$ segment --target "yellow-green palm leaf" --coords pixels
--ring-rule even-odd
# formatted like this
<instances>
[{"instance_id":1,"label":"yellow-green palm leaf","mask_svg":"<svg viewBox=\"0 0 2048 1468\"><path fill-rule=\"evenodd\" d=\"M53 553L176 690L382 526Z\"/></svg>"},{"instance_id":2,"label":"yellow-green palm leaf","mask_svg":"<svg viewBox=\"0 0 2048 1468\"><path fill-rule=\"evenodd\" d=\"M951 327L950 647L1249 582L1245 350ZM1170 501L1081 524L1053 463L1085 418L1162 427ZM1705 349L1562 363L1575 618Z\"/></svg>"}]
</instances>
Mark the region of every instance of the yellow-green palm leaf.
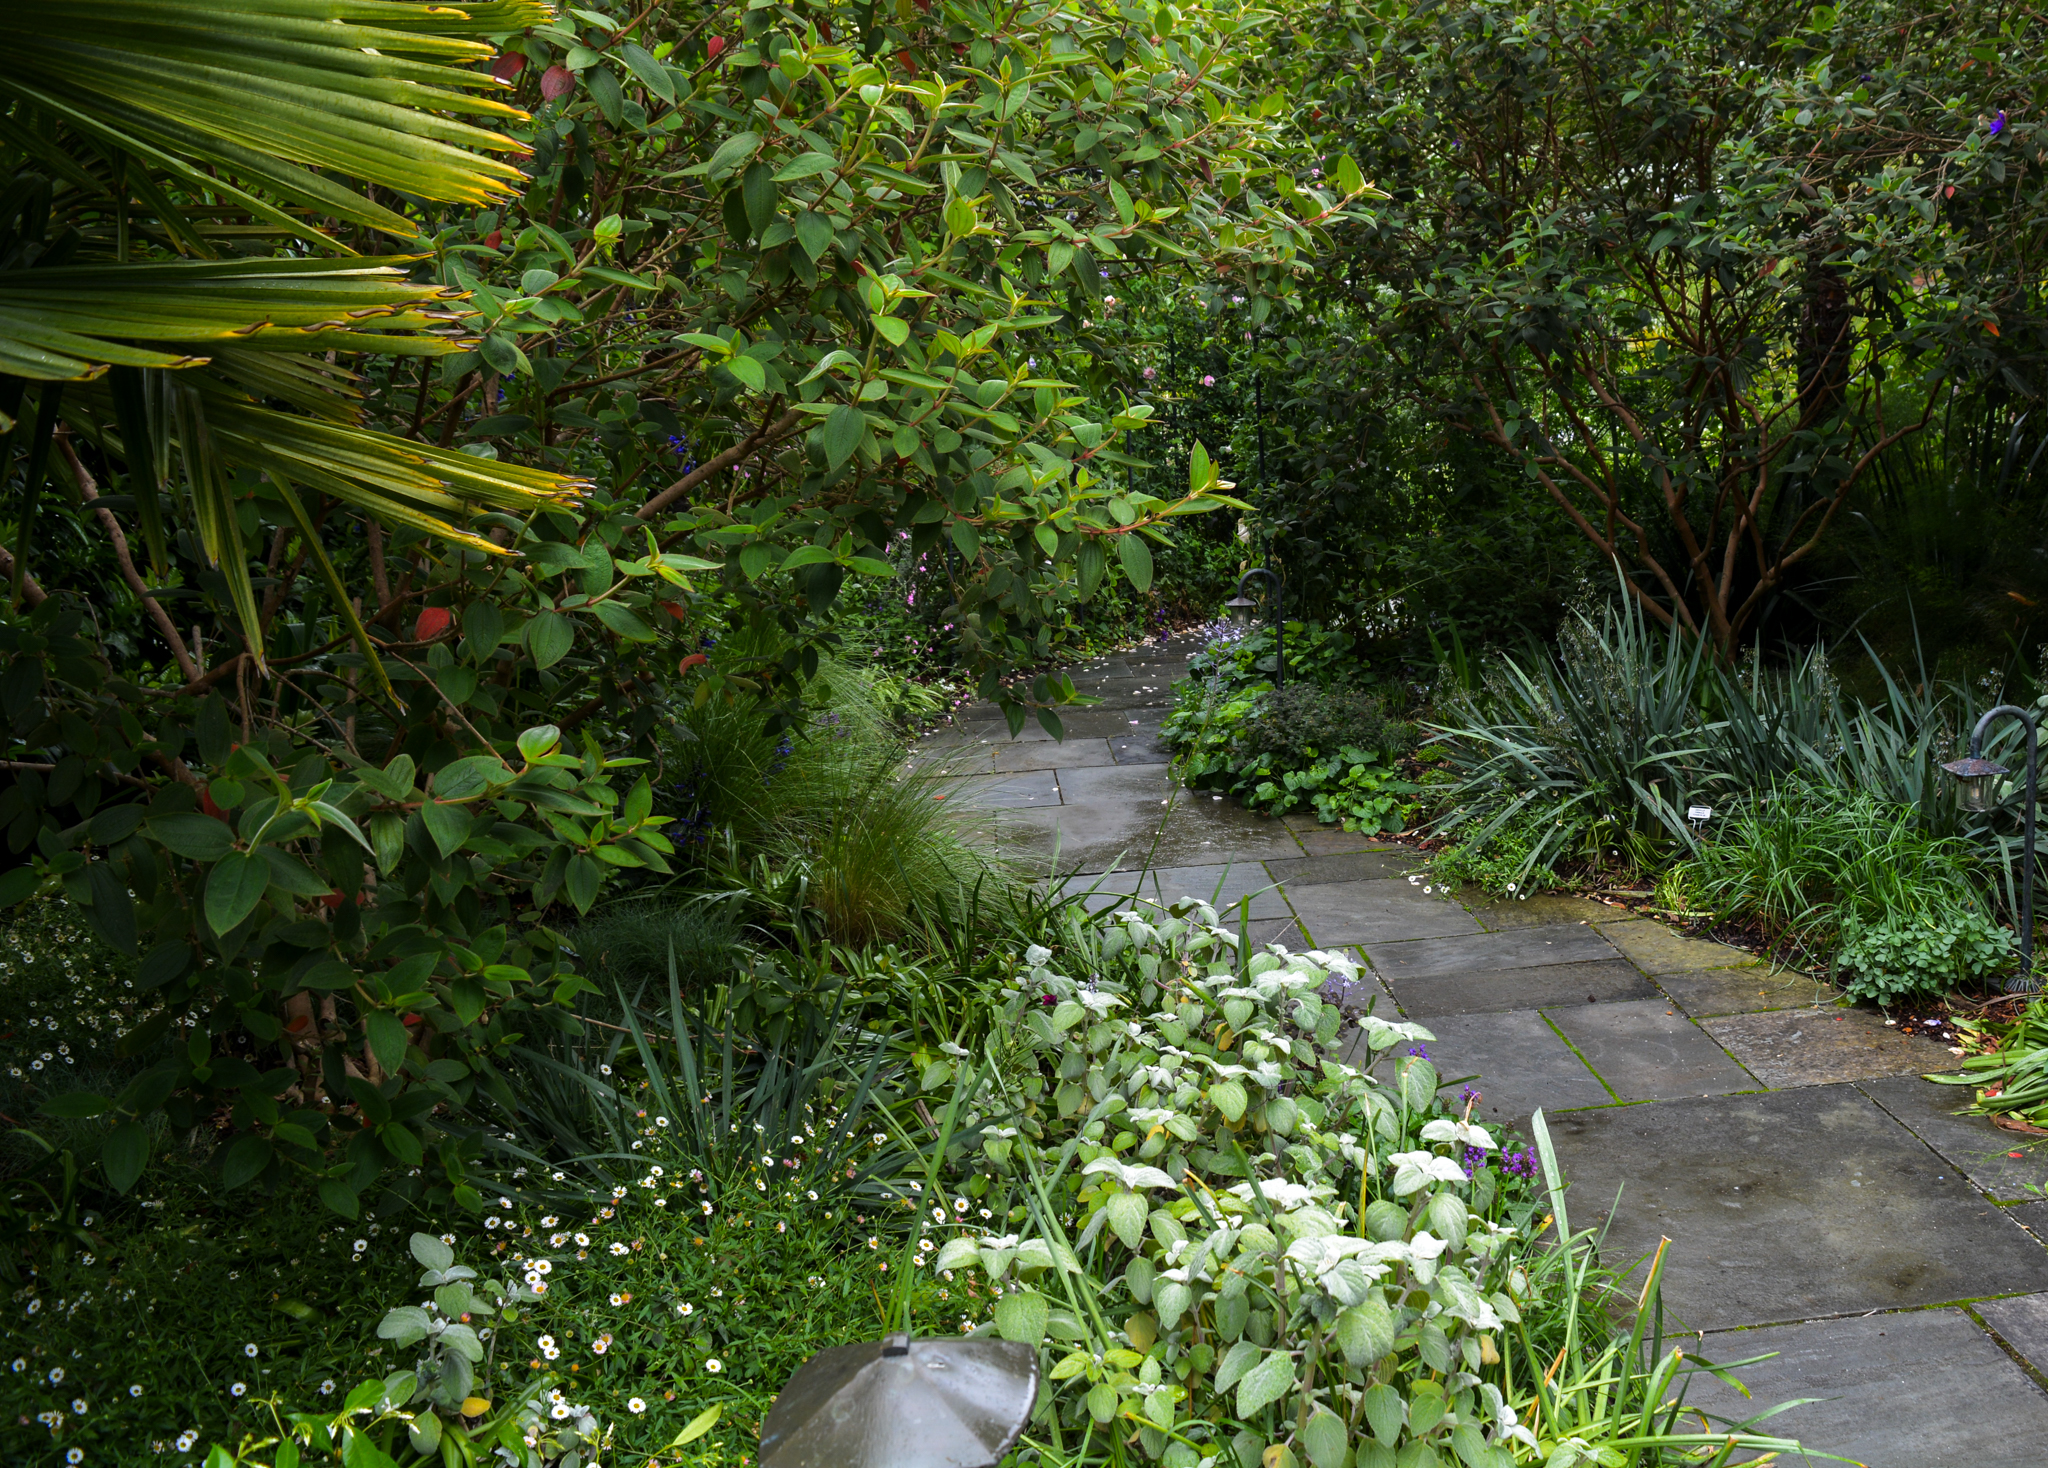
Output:
<instances>
[{"instance_id":1,"label":"yellow-green palm leaf","mask_svg":"<svg viewBox=\"0 0 2048 1468\"><path fill-rule=\"evenodd\" d=\"M532 0L490 0L460 7L401 4L393 0L42 0L11 9L0 64L0 98L13 102L17 124L26 112L62 122L111 151L304 235L317 232L278 207L280 202L409 238L409 221L321 171L369 181L425 199L482 204L521 186L518 169L486 154L520 151L515 140L453 114L519 119L517 109L470 93L502 85L471 66L495 50L465 35L512 32L550 19L551 9Z\"/></svg>"},{"instance_id":2,"label":"yellow-green palm leaf","mask_svg":"<svg viewBox=\"0 0 2048 1468\"><path fill-rule=\"evenodd\" d=\"M87 379L114 365L177 369L206 363L223 347L287 352L364 351L393 355L430 355L464 350L475 342L461 327L474 314L461 306L461 293L443 287L410 283L404 271L417 257L353 258L345 262L282 258L87 265L0 273L0 374L40 379Z\"/></svg>"}]
</instances>

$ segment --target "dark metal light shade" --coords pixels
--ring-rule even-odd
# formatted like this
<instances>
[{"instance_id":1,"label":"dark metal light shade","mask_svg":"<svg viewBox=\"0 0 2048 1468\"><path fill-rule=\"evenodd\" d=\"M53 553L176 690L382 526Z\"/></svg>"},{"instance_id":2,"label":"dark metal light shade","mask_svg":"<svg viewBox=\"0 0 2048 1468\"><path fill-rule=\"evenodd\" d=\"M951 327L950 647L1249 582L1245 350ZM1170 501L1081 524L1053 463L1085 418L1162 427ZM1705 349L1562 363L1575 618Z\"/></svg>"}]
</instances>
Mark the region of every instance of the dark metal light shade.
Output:
<instances>
[{"instance_id":1,"label":"dark metal light shade","mask_svg":"<svg viewBox=\"0 0 2048 1468\"><path fill-rule=\"evenodd\" d=\"M1989 810L1996 804L1995 785L1997 778L2010 773L2008 768L1994 761L1977 757L1972 757L1944 763L1941 768L1959 780L1964 807L1973 811Z\"/></svg>"},{"instance_id":2,"label":"dark metal light shade","mask_svg":"<svg viewBox=\"0 0 2048 1468\"><path fill-rule=\"evenodd\" d=\"M900 1332L882 1341L835 1347L815 1355L795 1373L770 1408L761 1437L761 1468L993 1468L1017 1441L1035 1406L1039 1382L1037 1354L1030 1346L987 1337L914 1341Z\"/></svg>"},{"instance_id":3,"label":"dark metal light shade","mask_svg":"<svg viewBox=\"0 0 2048 1468\"><path fill-rule=\"evenodd\" d=\"M1224 606L1229 613L1234 623L1241 626L1249 623L1252 611L1256 608L1257 602L1250 598L1240 595L1225 602Z\"/></svg>"}]
</instances>

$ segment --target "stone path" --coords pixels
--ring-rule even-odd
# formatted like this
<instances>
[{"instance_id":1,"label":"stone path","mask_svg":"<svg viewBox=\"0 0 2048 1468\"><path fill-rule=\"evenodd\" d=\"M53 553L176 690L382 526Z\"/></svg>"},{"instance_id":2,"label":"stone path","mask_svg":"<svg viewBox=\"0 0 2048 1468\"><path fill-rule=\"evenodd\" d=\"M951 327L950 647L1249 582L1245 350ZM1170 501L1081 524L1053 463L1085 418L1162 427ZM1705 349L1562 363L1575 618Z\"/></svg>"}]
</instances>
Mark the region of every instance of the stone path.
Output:
<instances>
[{"instance_id":1,"label":"stone path","mask_svg":"<svg viewBox=\"0 0 2048 1468\"><path fill-rule=\"evenodd\" d=\"M1142 885L1146 896L1249 901L1250 925L1258 941L1353 950L1367 964L1381 1014L1395 1009L1438 1035L1430 1051L1449 1085L1473 1084L1487 1121L1521 1127L1540 1105L1573 1186L1576 1222L1606 1222L1608 1262L1641 1260L1667 1235L1666 1324L1704 1335L1697 1350L1716 1362L1778 1353L1741 1373L1755 1405L1695 1388L1690 1399L1730 1417L1801 1396L1822 1399L1774 1418L1770 1429L1878 1468L2040 1468L2048 1458L2048 1324L2048 1158L2031 1141L1951 1113L1964 1094L1918 1078L1954 1063L1946 1049L1860 1010L1836 1008L1823 985L1761 967L1748 955L1581 898L1460 904L1407 879L1415 861L1401 848L1317 826L1311 819L1270 820L1200 792L1173 792L1157 729L1192 646L1166 643L1101 660L1074 672L1075 685L1103 702L1067 717L1063 743L1032 726L1014 741L993 709L967 710L959 726L926 741L991 817L1005 852L1091 880L1117 866L1093 901L1111 906Z\"/></svg>"}]
</instances>

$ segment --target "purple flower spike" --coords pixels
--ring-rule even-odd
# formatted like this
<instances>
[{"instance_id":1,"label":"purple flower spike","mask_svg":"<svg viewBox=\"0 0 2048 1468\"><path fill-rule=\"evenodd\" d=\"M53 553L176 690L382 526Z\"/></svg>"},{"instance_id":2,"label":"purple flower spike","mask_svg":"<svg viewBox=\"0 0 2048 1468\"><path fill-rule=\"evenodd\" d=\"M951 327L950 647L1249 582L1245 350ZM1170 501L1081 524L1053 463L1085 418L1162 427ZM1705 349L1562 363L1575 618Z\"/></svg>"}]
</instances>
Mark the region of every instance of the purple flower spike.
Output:
<instances>
[{"instance_id":1,"label":"purple flower spike","mask_svg":"<svg viewBox=\"0 0 2048 1468\"><path fill-rule=\"evenodd\" d=\"M1420 1058L1426 1060L1430 1059L1425 1046L1418 1044L1407 1051L1408 1056Z\"/></svg>"},{"instance_id":2,"label":"purple flower spike","mask_svg":"<svg viewBox=\"0 0 2048 1468\"><path fill-rule=\"evenodd\" d=\"M2007 114L2001 109L1989 125L1989 134L1994 137L2000 134L2006 126Z\"/></svg>"}]
</instances>

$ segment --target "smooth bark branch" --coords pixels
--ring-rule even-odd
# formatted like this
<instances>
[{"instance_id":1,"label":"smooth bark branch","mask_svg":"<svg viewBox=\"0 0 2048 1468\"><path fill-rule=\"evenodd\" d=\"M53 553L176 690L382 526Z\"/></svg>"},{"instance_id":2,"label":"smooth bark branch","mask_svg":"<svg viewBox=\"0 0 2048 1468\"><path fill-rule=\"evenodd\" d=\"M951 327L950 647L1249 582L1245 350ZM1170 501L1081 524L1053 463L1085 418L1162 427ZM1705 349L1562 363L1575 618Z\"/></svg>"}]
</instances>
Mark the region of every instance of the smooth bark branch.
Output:
<instances>
[{"instance_id":1,"label":"smooth bark branch","mask_svg":"<svg viewBox=\"0 0 2048 1468\"><path fill-rule=\"evenodd\" d=\"M671 504L684 497L714 474L733 465L765 445L778 440L801 422L803 414L793 407L771 423L765 423L747 438L731 446L652 497L637 512L637 519L650 520Z\"/></svg>"},{"instance_id":2,"label":"smooth bark branch","mask_svg":"<svg viewBox=\"0 0 2048 1468\"><path fill-rule=\"evenodd\" d=\"M104 506L95 503L99 498L95 482L78 457L68 435L59 435L57 445L73 475L84 500L94 505L96 515L107 531L123 578L145 607L170 649L183 677L190 683L201 677L201 671L174 623L160 603L151 593L134 565L125 533L113 513Z\"/></svg>"}]
</instances>

